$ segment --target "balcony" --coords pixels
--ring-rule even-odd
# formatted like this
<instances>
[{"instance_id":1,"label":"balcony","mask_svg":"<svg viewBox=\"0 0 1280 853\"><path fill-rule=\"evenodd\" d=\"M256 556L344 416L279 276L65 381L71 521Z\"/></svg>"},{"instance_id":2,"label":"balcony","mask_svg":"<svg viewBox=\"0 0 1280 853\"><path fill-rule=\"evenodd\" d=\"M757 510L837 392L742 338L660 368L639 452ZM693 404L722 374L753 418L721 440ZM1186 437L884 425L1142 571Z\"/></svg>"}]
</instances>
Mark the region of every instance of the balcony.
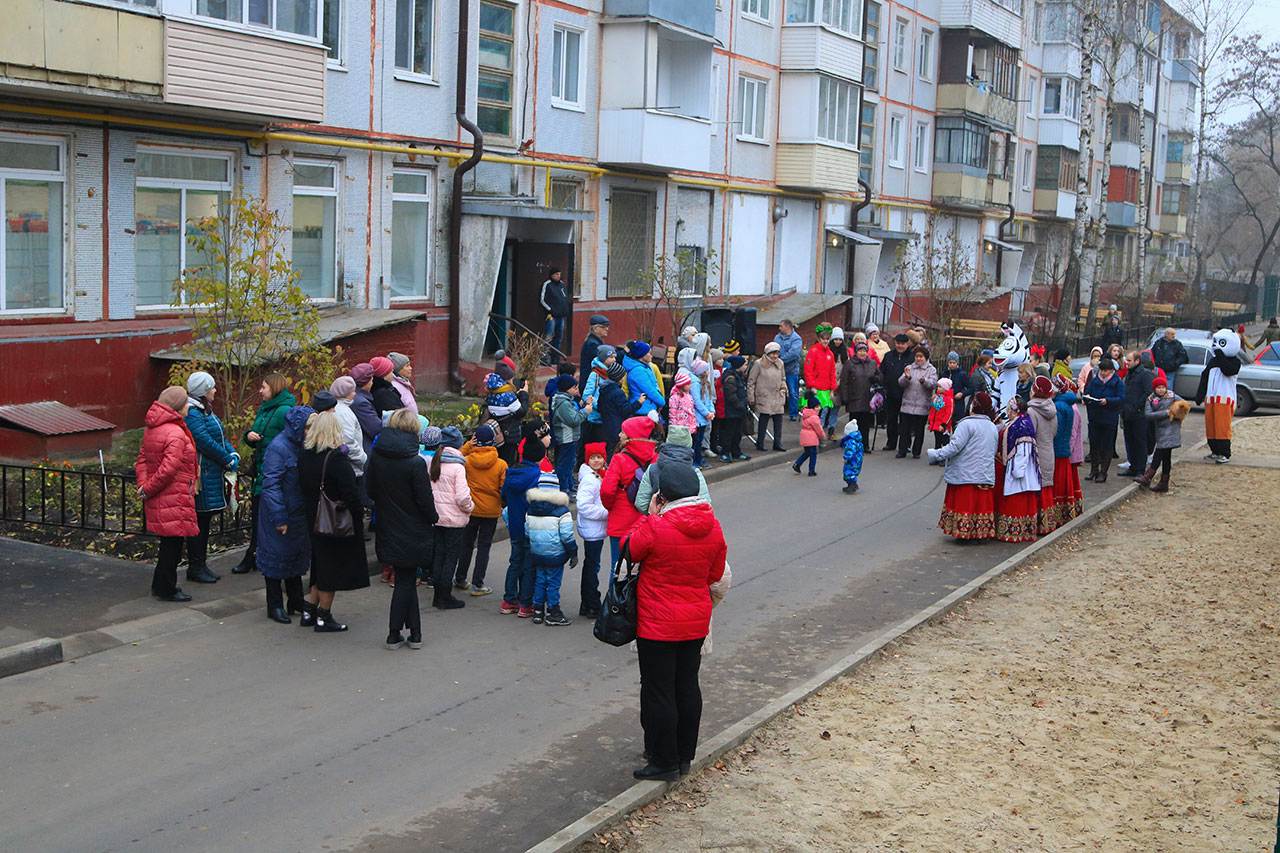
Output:
<instances>
[{"instance_id":1,"label":"balcony","mask_svg":"<svg viewBox=\"0 0 1280 853\"><path fill-rule=\"evenodd\" d=\"M1166 234L1181 235L1187 232L1188 223L1187 216L1183 215L1169 214L1161 214L1159 218L1158 230Z\"/></svg>"},{"instance_id":2,"label":"balcony","mask_svg":"<svg viewBox=\"0 0 1280 853\"><path fill-rule=\"evenodd\" d=\"M1137 143L1114 139L1112 147L1112 156L1111 163L1113 168L1120 167L1137 170L1140 164L1140 150Z\"/></svg>"},{"instance_id":3,"label":"balcony","mask_svg":"<svg viewBox=\"0 0 1280 853\"><path fill-rule=\"evenodd\" d=\"M969 28L982 31L1008 46L1019 49L1021 45L1022 23L1022 0L1005 0L1001 3L994 0L942 0L939 18L940 25L944 28Z\"/></svg>"},{"instance_id":4,"label":"balcony","mask_svg":"<svg viewBox=\"0 0 1280 853\"><path fill-rule=\"evenodd\" d=\"M669 23L709 37L715 37L716 11L716 0L604 0L604 14L608 17L649 19Z\"/></svg>"},{"instance_id":5,"label":"balcony","mask_svg":"<svg viewBox=\"0 0 1280 853\"><path fill-rule=\"evenodd\" d=\"M125 101L130 108L216 117L238 117L258 123L275 120L316 121L323 119L326 49L319 44L114 8L55 0L11 0L6 5L6 26L0 29L0 91L35 98L60 98L117 105Z\"/></svg>"},{"instance_id":6,"label":"balcony","mask_svg":"<svg viewBox=\"0 0 1280 853\"><path fill-rule=\"evenodd\" d=\"M783 71L818 71L855 82L861 82L863 62L863 46L857 39L820 24L787 24L781 28L781 55L780 66Z\"/></svg>"},{"instance_id":7,"label":"balcony","mask_svg":"<svg viewBox=\"0 0 1280 853\"><path fill-rule=\"evenodd\" d=\"M1166 162L1165 166L1164 183L1189 183L1193 180L1194 170L1194 163Z\"/></svg>"},{"instance_id":8,"label":"balcony","mask_svg":"<svg viewBox=\"0 0 1280 853\"><path fill-rule=\"evenodd\" d=\"M1135 203L1108 201L1107 206L1108 227L1128 228L1135 227L1137 223L1136 213L1137 207Z\"/></svg>"},{"instance_id":9,"label":"balcony","mask_svg":"<svg viewBox=\"0 0 1280 853\"><path fill-rule=\"evenodd\" d=\"M776 160L776 179L778 184L785 187L848 192L861 192L858 183L859 151L815 142L811 143L779 143Z\"/></svg>"},{"instance_id":10,"label":"balcony","mask_svg":"<svg viewBox=\"0 0 1280 853\"><path fill-rule=\"evenodd\" d=\"M1080 146L1080 123L1072 119L1050 116L1043 116L1039 119L1037 139L1040 146L1058 146L1067 148L1074 151L1078 151Z\"/></svg>"},{"instance_id":11,"label":"balcony","mask_svg":"<svg viewBox=\"0 0 1280 853\"><path fill-rule=\"evenodd\" d=\"M993 93L982 84L976 85L968 83L943 83L938 86L937 107L938 112L964 112L1004 129L1012 130L1016 126L1017 112L1017 104L1011 99Z\"/></svg>"},{"instance_id":12,"label":"balcony","mask_svg":"<svg viewBox=\"0 0 1280 853\"><path fill-rule=\"evenodd\" d=\"M1034 192L1033 208L1036 214L1067 220L1074 219L1077 193L1056 189L1047 189L1037 188Z\"/></svg>"},{"instance_id":13,"label":"balcony","mask_svg":"<svg viewBox=\"0 0 1280 853\"><path fill-rule=\"evenodd\" d=\"M655 168L661 170L679 170L708 171L710 167L710 121L652 109L613 109L600 111L599 128L599 158L600 162L639 168Z\"/></svg>"},{"instance_id":14,"label":"balcony","mask_svg":"<svg viewBox=\"0 0 1280 853\"><path fill-rule=\"evenodd\" d=\"M935 162L932 186L934 202L944 207L980 210L995 204L1004 205L1008 199L1008 181L990 178L984 171Z\"/></svg>"}]
</instances>

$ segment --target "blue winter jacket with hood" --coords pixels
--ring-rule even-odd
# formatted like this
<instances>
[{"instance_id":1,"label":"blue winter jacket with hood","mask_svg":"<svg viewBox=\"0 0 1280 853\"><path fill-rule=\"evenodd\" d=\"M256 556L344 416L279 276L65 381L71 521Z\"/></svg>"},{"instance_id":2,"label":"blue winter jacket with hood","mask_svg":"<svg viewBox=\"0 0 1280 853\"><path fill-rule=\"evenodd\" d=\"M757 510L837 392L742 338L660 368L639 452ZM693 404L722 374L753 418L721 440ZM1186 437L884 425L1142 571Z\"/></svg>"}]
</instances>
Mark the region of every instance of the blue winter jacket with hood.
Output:
<instances>
[{"instance_id":1,"label":"blue winter jacket with hood","mask_svg":"<svg viewBox=\"0 0 1280 853\"><path fill-rule=\"evenodd\" d=\"M525 518L528 507L527 493L532 489L536 488L541 471L537 463L525 460L508 467L501 494L505 508L503 512L512 541L526 536Z\"/></svg>"},{"instance_id":2,"label":"blue winter jacket with hood","mask_svg":"<svg viewBox=\"0 0 1280 853\"><path fill-rule=\"evenodd\" d=\"M621 362L627 373L627 388L631 402L636 402L642 392L646 397L646 402L640 405L637 414L646 416L650 411L659 410L665 403L665 397L660 391L650 365L642 361L632 358L628 355L624 355Z\"/></svg>"},{"instance_id":3,"label":"blue winter jacket with hood","mask_svg":"<svg viewBox=\"0 0 1280 853\"><path fill-rule=\"evenodd\" d=\"M258 543L255 563L265 577L279 579L301 576L310 568L310 540L306 508L300 484L297 463L302 448L306 423L314 409L306 406L295 406L285 414L285 427L270 443L263 454L262 467L263 486L258 515ZM287 524L286 532L282 534L278 528Z\"/></svg>"},{"instance_id":4,"label":"blue winter jacket with hood","mask_svg":"<svg viewBox=\"0 0 1280 853\"><path fill-rule=\"evenodd\" d=\"M572 515L568 511L568 496L559 490L554 476L541 475L536 487L526 493L528 505L525 520L525 527L534 566L555 567L563 566L568 560L577 556L577 549Z\"/></svg>"},{"instance_id":5,"label":"blue winter jacket with hood","mask_svg":"<svg viewBox=\"0 0 1280 853\"><path fill-rule=\"evenodd\" d=\"M195 497L196 512L208 512L221 510L226 507L223 484L224 472L238 469L240 457L226 435L220 420L203 401L189 398L190 404L186 420L198 452L199 462L199 489Z\"/></svg>"}]
</instances>

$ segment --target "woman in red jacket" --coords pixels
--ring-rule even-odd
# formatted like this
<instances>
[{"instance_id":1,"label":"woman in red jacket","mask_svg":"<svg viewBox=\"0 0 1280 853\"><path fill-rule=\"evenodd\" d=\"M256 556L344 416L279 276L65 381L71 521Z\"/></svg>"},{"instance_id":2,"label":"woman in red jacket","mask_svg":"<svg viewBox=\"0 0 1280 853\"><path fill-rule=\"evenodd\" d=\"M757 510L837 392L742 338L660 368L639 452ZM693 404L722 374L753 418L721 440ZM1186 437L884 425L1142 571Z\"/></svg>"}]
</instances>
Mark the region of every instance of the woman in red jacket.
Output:
<instances>
[{"instance_id":1,"label":"woman in red jacket","mask_svg":"<svg viewBox=\"0 0 1280 853\"><path fill-rule=\"evenodd\" d=\"M621 551L621 541L643 515L634 507L633 501L644 473L656 457L656 447L651 438L654 422L646 416L630 417L623 422L621 439L616 453L610 461L602 482L600 492L601 501L608 512L606 532L611 542L612 565L616 565Z\"/></svg>"},{"instance_id":2,"label":"woman in red jacket","mask_svg":"<svg viewBox=\"0 0 1280 853\"><path fill-rule=\"evenodd\" d=\"M197 457L194 440L185 421L188 405L187 390L179 386L169 386L151 405L145 418L145 429L135 466L136 484L143 502L147 530L160 537L158 559L151 586L152 594L161 600L175 602L190 602L192 597L177 586L177 567L182 555L185 538L199 533L194 497L197 474Z\"/></svg>"},{"instance_id":3,"label":"woman in red jacket","mask_svg":"<svg viewBox=\"0 0 1280 853\"><path fill-rule=\"evenodd\" d=\"M664 465L659 489L650 506L650 514L642 517L630 533L627 546L632 559L641 564L637 589L637 644L641 681L640 712L645 741L646 766L633 772L634 778L671 781L688 772L696 751L702 706L698 677L702 647L709 630L712 607L712 586L724 577L727 548L723 533L709 503L699 497L699 479L691 465Z\"/></svg>"},{"instance_id":4,"label":"woman in red jacket","mask_svg":"<svg viewBox=\"0 0 1280 853\"><path fill-rule=\"evenodd\" d=\"M834 440L835 436L834 431L840 415L833 396L838 384L835 357L829 345L832 328L826 324L819 324L816 328L817 341L807 351L804 364L804 376L806 389L817 397L820 403L822 423L828 434L828 438Z\"/></svg>"}]
</instances>

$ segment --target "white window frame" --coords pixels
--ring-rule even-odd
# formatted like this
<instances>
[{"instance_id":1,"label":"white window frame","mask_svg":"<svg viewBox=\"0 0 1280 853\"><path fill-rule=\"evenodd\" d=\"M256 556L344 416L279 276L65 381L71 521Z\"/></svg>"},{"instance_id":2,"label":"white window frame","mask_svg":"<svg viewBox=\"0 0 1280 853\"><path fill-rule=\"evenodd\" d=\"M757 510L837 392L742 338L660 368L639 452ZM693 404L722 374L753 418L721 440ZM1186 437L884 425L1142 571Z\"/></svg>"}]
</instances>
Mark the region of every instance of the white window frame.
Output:
<instances>
[{"instance_id":1,"label":"white window frame","mask_svg":"<svg viewBox=\"0 0 1280 853\"><path fill-rule=\"evenodd\" d=\"M911 24L910 19L898 16L894 20L892 63L893 70L903 73L908 72L907 59L910 43L909 31Z\"/></svg>"},{"instance_id":2,"label":"white window frame","mask_svg":"<svg viewBox=\"0 0 1280 853\"><path fill-rule=\"evenodd\" d=\"M790 0L786 0L786 15L784 22L791 25L816 24L857 39L862 37L862 0L809 0L808 14L796 14L793 18L793 8ZM848 21L847 27L844 20Z\"/></svg>"},{"instance_id":3,"label":"white window frame","mask_svg":"<svg viewBox=\"0 0 1280 853\"><path fill-rule=\"evenodd\" d=\"M392 34L391 54L394 77L399 80L432 84L438 84L435 73L437 58L436 46L438 6L438 0L430 0L430 11L431 25L429 51L429 69L425 71L416 71L411 67L413 62L415 28L411 19L408 23L410 38L408 50L410 67L402 67L397 64L397 41L402 23L396 14L395 28ZM395 0L390 0L392 12L399 10Z\"/></svg>"},{"instance_id":4,"label":"white window frame","mask_svg":"<svg viewBox=\"0 0 1280 853\"><path fill-rule=\"evenodd\" d=\"M312 34L296 33L289 30L279 29L276 25L278 18L277 10L281 2L291 2L291 0L270 0L270 21L266 23L249 21L251 0L227 0L229 8L238 3L240 12L238 19L223 18L212 15L202 14L199 10L199 0L191 0L189 7L193 16L204 21L213 21L220 25L238 29L244 29L278 34L287 39L305 40L314 43L322 43L323 3L317 1ZM158 5L165 6L164 1Z\"/></svg>"},{"instance_id":5,"label":"white window frame","mask_svg":"<svg viewBox=\"0 0 1280 853\"><path fill-rule=\"evenodd\" d=\"M497 101L486 101L477 97L477 106L493 109L506 109L509 113L509 130L508 134L486 130L486 136L501 145L514 143L520 132L520 111L522 107L520 95L520 52L522 13L521 5L511 0L479 0L477 7L482 10L485 4L497 7L504 7L511 13L512 31L510 35L511 47L511 67L507 69L477 63L477 87L481 74L506 75L510 78L510 100L504 104ZM494 31L486 36L487 31L477 26L478 37L499 37L505 40L507 36Z\"/></svg>"},{"instance_id":6,"label":"white window frame","mask_svg":"<svg viewBox=\"0 0 1280 853\"><path fill-rule=\"evenodd\" d=\"M737 96L739 131L736 138L740 141L762 144L768 144L767 132L769 107L768 90L769 80L746 74L738 74ZM747 86L753 87L752 108L752 119L749 132L745 104Z\"/></svg>"},{"instance_id":7,"label":"white window frame","mask_svg":"<svg viewBox=\"0 0 1280 853\"><path fill-rule=\"evenodd\" d=\"M327 168L331 169L334 177L332 188L309 186L300 186L294 183L291 190L291 197L301 196L330 197L334 199L334 254L332 259L334 292L332 296L325 295L309 297L312 302L321 303L331 303L339 301L340 283L338 273L338 259L341 253L341 227L342 215L338 188L341 180L341 170L339 161L311 158L295 158L291 165L295 167L301 165ZM292 230L290 255L292 260Z\"/></svg>"},{"instance_id":8,"label":"white window frame","mask_svg":"<svg viewBox=\"0 0 1280 853\"><path fill-rule=\"evenodd\" d=\"M1022 148L1021 154L1022 168L1021 182L1020 186L1022 191L1030 191L1032 188L1032 174L1035 169L1033 150L1029 144Z\"/></svg>"},{"instance_id":9,"label":"white window frame","mask_svg":"<svg viewBox=\"0 0 1280 853\"><path fill-rule=\"evenodd\" d=\"M710 123L710 132L713 137L718 136L721 123L721 110L720 105L721 101L720 82L724 69L719 62L713 62L711 66L709 119Z\"/></svg>"},{"instance_id":10,"label":"white window frame","mask_svg":"<svg viewBox=\"0 0 1280 853\"><path fill-rule=\"evenodd\" d=\"M923 27L920 32L920 38L917 48L917 76L921 81L932 82L933 78L933 68L932 55L933 43L936 36L935 31Z\"/></svg>"},{"instance_id":11,"label":"white window frame","mask_svg":"<svg viewBox=\"0 0 1280 853\"><path fill-rule=\"evenodd\" d=\"M587 35L585 29L557 22L553 27L552 74L552 93L551 102L553 107L580 112L585 112L583 96L584 88L584 76ZM577 88L577 100L570 100L563 97L566 75L565 50L570 32L578 36ZM554 59L554 41L558 38L562 40L561 55L561 67L556 69ZM555 94L557 86L562 94Z\"/></svg>"},{"instance_id":12,"label":"white window frame","mask_svg":"<svg viewBox=\"0 0 1280 853\"><path fill-rule=\"evenodd\" d=\"M71 214L69 207L67 168L67 147L63 139L47 136L0 133L0 141L57 146L59 167L57 172L0 168L0 217L6 212L5 183L8 179L53 182L62 184L62 192L60 236L61 267L59 276L61 281L62 305L48 308L9 309L6 305L7 300L6 261L7 223L0 223L0 262L0 315L57 315L70 313L73 307L69 298L67 260L70 255L69 228Z\"/></svg>"},{"instance_id":13,"label":"white window frame","mask_svg":"<svg viewBox=\"0 0 1280 853\"><path fill-rule=\"evenodd\" d=\"M886 159L887 165L893 168L901 169L905 168L904 153L904 127L905 121L903 115L896 113L891 113L889 117L886 140Z\"/></svg>"},{"instance_id":14,"label":"white window frame","mask_svg":"<svg viewBox=\"0 0 1280 853\"><path fill-rule=\"evenodd\" d=\"M432 299L433 246L432 242L435 232L435 204L434 200L435 174L433 170L413 168L398 164L392 168L392 234L395 228L394 202L421 204L427 205L427 230L428 244L424 247L425 257L425 278L422 294L399 295L390 295L390 302L420 302ZM394 177L398 174L408 175L426 178L426 193L398 192L394 190ZM389 272L393 267L392 263L388 268Z\"/></svg>"},{"instance_id":15,"label":"white window frame","mask_svg":"<svg viewBox=\"0 0 1280 853\"><path fill-rule=\"evenodd\" d=\"M137 149L137 156L149 153L184 157L194 159L222 160L227 165L227 180L223 182L188 179L159 178L136 175L134 189L180 189L179 223L184 227L179 242L179 263L175 278L180 280L187 269L187 242L185 230L187 219L187 190L210 190L227 192L229 200L235 198L235 159L233 153L213 150L198 150L161 146L145 145ZM135 291L135 310L162 311L175 309L173 303L143 303L139 301ZM179 305L187 306L185 289L179 287Z\"/></svg>"},{"instance_id":16,"label":"white window frame","mask_svg":"<svg viewBox=\"0 0 1280 853\"><path fill-rule=\"evenodd\" d=\"M912 142L913 152L913 168L916 173L927 174L930 151L929 146L932 135L929 122L917 120L914 125L914 133Z\"/></svg>"},{"instance_id":17,"label":"white window frame","mask_svg":"<svg viewBox=\"0 0 1280 853\"><path fill-rule=\"evenodd\" d=\"M324 26L324 9L330 3L334 4L337 21L336 33L337 42L334 48L327 57L327 67L332 70L347 71L345 56L346 45L345 32L345 20L346 0L320 0L321 13L320 20L320 39L323 43L325 37Z\"/></svg>"},{"instance_id":18,"label":"white window frame","mask_svg":"<svg viewBox=\"0 0 1280 853\"><path fill-rule=\"evenodd\" d=\"M857 151L861 106L861 86L826 74L818 74L818 109L816 138L824 143ZM827 110L828 120L824 129L824 109ZM830 127L837 129L835 134L824 132ZM844 120L840 121L842 99ZM841 129L847 134L848 138L841 138Z\"/></svg>"},{"instance_id":19,"label":"white window frame","mask_svg":"<svg viewBox=\"0 0 1280 853\"><path fill-rule=\"evenodd\" d=\"M740 0L740 8L744 18L768 25L772 25L772 0Z\"/></svg>"},{"instance_id":20,"label":"white window frame","mask_svg":"<svg viewBox=\"0 0 1280 853\"><path fill-rule=\"evenodd\" d=\"M1038 106L1040 81L1041 78L1034 73L1028 72L1028 80L1026 90L1028 94L1026 117L1032 119L1036 118Z\"/></svg>"}]
</instances>

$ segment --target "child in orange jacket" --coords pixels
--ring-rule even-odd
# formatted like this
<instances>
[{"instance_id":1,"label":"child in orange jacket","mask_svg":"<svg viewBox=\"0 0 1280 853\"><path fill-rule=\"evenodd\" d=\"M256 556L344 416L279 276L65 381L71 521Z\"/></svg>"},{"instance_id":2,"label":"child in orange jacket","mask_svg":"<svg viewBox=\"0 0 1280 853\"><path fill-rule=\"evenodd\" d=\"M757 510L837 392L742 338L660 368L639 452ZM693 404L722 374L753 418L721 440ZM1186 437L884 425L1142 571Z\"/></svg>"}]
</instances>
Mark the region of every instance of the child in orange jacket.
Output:
<instances>
[{"instance_id":1,"label":"child in orange jacket","mask_svg":"<svg viewBox=\"0 0 1280 853\"><path fill-rule=\"evenodd\" d=\"M799 442L802 449L801 455L792 466L793 473L799 474L801 466L808 459L808 476L816 477L816 465L818 449L825 435L820 412L819 403L815 395L810 393L801 412Z\"/></svg>"},{"instance_id":2,"label":"child in orange jacket","mask_svg":"<svg viewBox=\"0 0 1280 853\"><path fill-rule=\"evenodd\" d=\"M931 402L927 423L928 429L934 434L935 449L940 449L949 443L951 432L951 424L954 411L954 391L952 382L947 376L938 380ZM930 464L945 464L930 460Z\"/></svg>"}]
</instances>

